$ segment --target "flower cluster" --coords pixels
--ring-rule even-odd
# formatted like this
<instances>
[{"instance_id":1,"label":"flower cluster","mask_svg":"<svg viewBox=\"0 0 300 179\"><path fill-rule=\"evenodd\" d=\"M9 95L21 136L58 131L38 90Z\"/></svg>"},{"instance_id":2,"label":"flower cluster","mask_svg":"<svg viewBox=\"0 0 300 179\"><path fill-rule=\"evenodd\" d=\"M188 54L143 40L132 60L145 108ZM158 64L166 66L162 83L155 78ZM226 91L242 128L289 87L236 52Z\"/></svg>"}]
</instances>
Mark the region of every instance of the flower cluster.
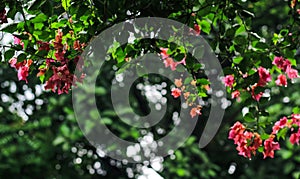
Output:
<instances>
[{"instance_id":1,"label":"flower cluster","mask_svg":"<svg viewBox=\"0 0 300 179\"><path fill-rule=\"evenodd\" d=\"M185 58L185 56L181 61L177 62L172 59L174 58L171 58L167 52L168 50L168 48L160 48L161 52L162 53L160 53L163 60L164 60L163 63L164 63L166 68L169 67L170 67L172 71L176 70L177 65L182 64L186 65Z\"/></svg>"},{"instance_id":2,"label":"flower cluster","mask_svg":"<svg viewBox=\"0 0 300 179\"><path fill-rule=\"evenodd\" d=\"M291 131L290 140L291 143L294 144L296 144L295 143L299 145L300 135L300 114L292 114L290 119L289 119L286 117L281 118L280 120L276 122L272 128L272 134L276 134L281 130L286 128L287 129Z\"/></svg>"},{"instance_id":3,"label":"flower cluster","mask_svg":"<svg viewBox=\"0 0 300 179\"><path fill-rule=\"evenodd\" d=\"M66 55L69 50L78 51L76 52L81 53L83 48L86 44L80 44L79 40L75 40L71 48L67 43L63 43L63 32L60 30L58 30L54 42L49 42L37 41L37 51L42 51L46 52L44 63L39 67L39 71L37 75L43 82L46 76L47 77L44 88L47 90L51 90L60 94L64 93L68 93L72 86L76 86L75 82L81 82L85 76L83 72L82 75L77 77L70 70L70 65L77 64L80 60L80 55L70 58ZM27 78L29 74L29 68L33 60L25 60L22 62L17 63L17 58L12 58L9 62L11 66L18 70L18 76L19 80L23 80L27 82ZM24 43L18 38L14 36L14 43L20 45L24 48ZM82 66L84 64L79 64ZM80 69L82 72L82 67Z\"/></svg>"},{"instance_id":4,"label":"flower cluster","mask_svg":"<svg viewBox=\"0 0 300 179\"><path fill-rule=\"evenodd\" d=\"M276 85L281 86L287 86L287 80L286 76L287 74L288 78L290 78L292 80L299 77L298 72L297 70L292 68L291 63L288 59L284 59L283 57L277 57L277 55L274 59L272 64L276 65L277 67L278 68L283 71L286 75L280 74L277 78L276 83Z\"/></svg>"},{"instance_id":5,"label":"flower cluster","mask_svg":"<svg viewBox=\"0 0 300 179\"><path fill-rule=\"evenodd\" d=\"M264 140L263 145L263 154L264 158L270 157L273 158L275 150L280 150L280 144L274 141L276 135L278 140L281 136L279 134L280 130L286 129L290 131L290 135L289 140L292 144L296 144L299 145L300 139L300 114L292 114L290 118L283 117L272 126L272 132L267 139ZM256 154L256 150L262 145L262 140L258 134L254 132L254 133L247 131L245 126L239 122L237 122L231 127L228 138L234 140L234 144L236 144L240 155L242 155L247 158L251 158L251 154Z\"/></svg>"},{"instance_id":6,"label":"flower cluster","mask_svg":"<svg viewBox=\"0 0 300 179\"><path fill-rule=\"evenodd\" d=\"M239 151L239 155L241 155L247 158L251 158L252 154L256 156L256 151L263 145L263 152L264 158L269 157L273 158L274 156L274 151L280 149L280 146L278 142L274 142L274 135L272 135L267 139L266 139L263 144L263 141L258 133L254 132L248 131L244 125L239 122L236 122L231 128L228 138L233 140L235 145L237 145L236 149Z\"/></svg>"},{"instance_id":7,"label":"flower cluster","mask_svg":"<svg viewBox=\"0 0 300 179\"><path fill-rule=\"evenodd\" d=\"M292 80L299 77L298 72L297 70L292 68L291 62L287 59L285 59L282 57L275 57L272 64L276 66L279 70L283 71L286 74L279 74L276 79L275 82L277 86L282 86L287 87L287 77ZM260 98L263 96L263 92L259 91L261 92L256 93L257 86L258 87L263 87L267 85L268 83L272 81L272 77L268 69L265 68L261 66L257 68L257 72L259 76L259 78L258 82L254 84L250 87L246 89L242 89L242 90L250 92L253 99L260 102ZM233 75L229 74L230 75L226 75L223 79L225 86L231 88L229 89L234 89L235 84L235 80ZM232 99L237 98L239 102L240 100L240 91L237 89L231 92ZM247 73L246 75L243 75L243 79L244 78L248 77Z\"/></svg>"},{"instance_id":8,"label":"flower cluster","mask_svg":"<svg viewBox=\"0 0 300 179\"><path fill-rule=\"evenodd\" d=\"M203 106L197 105L194 103L197 97L195 94L191 94L189 87L183 85L181 77L180 79L175 79L175 84L176 88L171 89L171 95L175 98L177 98L181 96L181 94L183 94L185 99L189 105L190 106L192 106L192 109L190 110L190 114L193 119L196 115L201 115L201 111L202 107ZM168 48L160 48L161 52L160 53L161 56L164 61L162 62L164 63L166 68L170 67L172 71L176 70L177 65L181 64L186 65L186 57L184 57L181 61L177 62L174 61L167 52L168 52ZM191 85L193 89L191 90L197 91L196 87L196 81L194 80L193 79L190 83L190 87ZM200 33L200 26L199 28L199 35Z\"/></svg>"},{"instance_id":9,"label":"flower cluster","mask_svg":"<svg viewBox=\"0 0 300 179\"><path fill-rule=\"evenodd\" d=\"M194 94L193 93L192 95L187 86L183 85L182 81L181 77L180 79L175 79L175 81L174 83L176 87L171 90L171 95L175 98L176 98L180 97L183 92L184 97L185 101L186 99L189 106L192 106L192 108L190 111L190 115L193 119L196 115L201 115L201 111L202 107L203 106L197 105L193 102L195 102ZM197 81L193 80L189 84L195 88L196 88L196 82ZM193 89L196 90L198 89Z\"/></svg>"}]
</instances>

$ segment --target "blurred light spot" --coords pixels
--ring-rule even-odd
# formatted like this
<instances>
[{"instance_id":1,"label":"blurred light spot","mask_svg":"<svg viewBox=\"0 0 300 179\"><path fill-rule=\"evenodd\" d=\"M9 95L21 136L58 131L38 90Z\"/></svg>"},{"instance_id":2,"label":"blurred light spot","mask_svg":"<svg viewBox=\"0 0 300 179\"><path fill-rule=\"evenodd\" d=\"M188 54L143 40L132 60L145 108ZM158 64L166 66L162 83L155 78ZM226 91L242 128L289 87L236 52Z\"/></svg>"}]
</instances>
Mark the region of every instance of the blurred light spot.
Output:
<instances>
[{"instance_id":1,"label":"blurred light spot","mask_svg":"<svg viewBox=\"0 0 300 179\"><path fill-rule=\"evenodd\" d=\"M283 103L289 103L290 101L289 97L284 97L283 99Z\"/></svg>"},{"instance_id":2,"label":"blurred light spot","mask_svg":"<svg viewBox=\"0 0 300 179\"><path fill-rule=\"evenodd\" d=\"M236 163L231 163L231 164L228 170L228 173L231 175L235 172L236 168Z\"/></svg>"}]
</instances>

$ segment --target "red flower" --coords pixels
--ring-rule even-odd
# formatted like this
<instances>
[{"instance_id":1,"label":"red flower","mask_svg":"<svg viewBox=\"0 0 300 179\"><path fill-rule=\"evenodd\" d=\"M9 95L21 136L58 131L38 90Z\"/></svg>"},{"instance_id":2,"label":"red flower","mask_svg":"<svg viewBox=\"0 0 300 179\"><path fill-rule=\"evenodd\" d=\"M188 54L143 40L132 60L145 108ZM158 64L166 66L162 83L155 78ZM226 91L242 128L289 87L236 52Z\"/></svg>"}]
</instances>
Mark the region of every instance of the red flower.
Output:
<instances>
[{"instance_id":1,"label":"red flower","mask_svg":"<svg viewBox=\"0 0 300 179\"><path fill-rule=\"evenodd\" d=\"M259 101L263 94L263 92L259 92L257 95L255 92L255 88L259 85L256 84L252 86L251 89L251 94L253 99L257 101Z\"/></svg>"},{"instance_id":2,"label":"red flower","mask_svg":"<svg viewBox=\"0 0 300 179\"><path fill-rule=\"evenodd\" d=\"M75 40L77 41L74 41L73 48L76 50L80 51L81 50L81 46L79 40Z\"/></svg>"},{"instance_id":3,"label":"red flower","mask_svg":"<svg viewBox=\"0 0 300 179\"><path fill-rule=\"evenodd\" d=\"M277 80L275 81L276 85L281 86L285 86L286 88L287 84L287 79L285 75L281 74L277 77Z\"/></svg>"},{"instance_id":4,"label":"red flower","mask_svg":"<svg viewBox=\"0 0 300 179\"><path fill-rule=\"evenodd\" d=\"M168 48L160 48L161 52L162 53L160 53L163 59L165 59L169 57L168 53L167 55Z\"/></svg>"},{"instance_id":5,"label":"red flower","mask_svg":"<svg viewBox=\"0 0 300 179\"><path fill-rule=\"evenodd\" d=\"M70 73L68 68L66 64L65 65L58 67L54 67L52 68L53 72L53 74L46 83L45 86L45 90L50 89L54 92L58 91L58 94L67 93L71 87L73 83L73 79L77 77L76 76Z\"/></svg>"},{"instance_id":6,"label":"red flower","mask_svg":"<svg viewBox=\"0 0 300 179\"><path fill-rule=\"evenodd\" d=\"M264 143L264 150L263 154L264 156L264 160L267 156L268 157L274 158L274 152L275 150L279 150L280 148L280 146L278 142L274 142L274 137L276 136L272 135L271 136L270 138L265 140Z\"/></svg>"},{"instance_id":7,"label":"red flower","mask_svg":"<svg viewBox=\"0 0 300 179\"><path fill-rule=\"evenodd\" d=\"M170 91L172 92L171 95L175 98L179 98L177 97L181 96L181 90L178 88L174 88Z\"/></svg>"},{"instance_id":8,"label":"red flower","mask_svg":"<svg viewBox=\"0 0 300 179\"><path fill-rule=\"evenodd\" d=\"M300 135L300 129L297 129L299 130L295 133L291 134L290 138L290 142L293 144L297 143L297 145L299 145Z\"/></svg>"},{"instance_id":9,"label":"red flower","mask_svg":"<svg viewBox=\"0 0 300 179\"><path fill-rule=\"evenodd\" d=\"M271 81L272 79L270 74L268 70L262 67L259 67L258 70L259 75L260 79L259 78L258 86L265 86L267 82Z\"/></svg>"},{"instance_id":10,"label":"red flower","mask_svg":"<svg viewBox=\"0 0 300 179\"><path fill-rule=\"evenodd\" d=\"M39 46L38 50L41 51L43 50L48 51L50 50L50 44L51 43L47 42L38 41L37 43Z\"/></svg>"},{"instance_id":11,"label":"red flower","mask_svg":"<svg viewBox=\"0 0 300 179\"><path fill-rule=\"evenodd\" d=\"M199 36L201 32L201 26L197 24L194 24L194 34L197 36Z\"/></svg>"},{"instance_id":12,"label":"red flower","mask_svg":"<svg viewBox=\"0 0 300 179\"><path fill-rule=\"evenodd\" d=\"M276 66L285 72L287 69L287 67L291 65L291 62L287 59L282 58L284 57L277 57L277 55L274 59L272 64L276 65Z\"/></svg>"},{"instance_id":13,"label":"red flower","mask_svg":"<svg viewBox=\"0 0 300 179\"><path fill-rule=\"evenodd\" d=\"M233 91L231 95L232 99L238 98L237 99L239 102L240 100L240 94L239 90L234 90L236 91Z\"/></svg>"},{"instance_id":14,"label":"red flower","mask_svg":"<svg viewBox=\"0 0 300 179\"><path fill-rule=\"evenodd\" d=\"M223 80L224 84L225 82L225 86L227 86L231 88L232 88L235 81L234 80L234 76L232 75L226 75L224 79Z\"/></svg>"}]
</instances>

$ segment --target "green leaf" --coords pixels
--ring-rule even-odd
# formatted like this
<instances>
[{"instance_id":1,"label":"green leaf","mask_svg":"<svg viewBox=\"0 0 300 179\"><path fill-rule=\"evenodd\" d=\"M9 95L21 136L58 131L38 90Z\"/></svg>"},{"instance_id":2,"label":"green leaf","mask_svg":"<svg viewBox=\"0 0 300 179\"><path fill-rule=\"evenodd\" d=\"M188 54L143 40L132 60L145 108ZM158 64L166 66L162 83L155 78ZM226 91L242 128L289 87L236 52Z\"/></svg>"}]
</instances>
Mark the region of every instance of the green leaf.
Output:
<instances>
[{"instance_id":1,"label":"green leaf","mask_svg":"<svg viewBox=\"0 0 300 179\"><path fill-rule=\"evenodd\" d=\"M63 8L66 10L64 11L68 11L68 10L71 5L70 2L71 4L71 0L61 0Z\"/></svg>"},{"instance_id":2,"label":"green leaf","mask_svg":"<svg viewBox=\"0 0 300 179\"><path fill-rule=\"evenodd\" d=\"M281 139L279 138L285 139L286 135L288 131L288 128L284 128L280 130L279 131L277 134L277 140Z\"/></svg>"},{"instance_id":3,"label":"green leaf","mask_svg":"<svg viewBox=\"0 0 300 179\"><path fill-rule=\"evenodd\" d=\"M55 147L56 146L64 142L65 142L65 140L62 136L58 136L52 143Z\"/></svg>"},{"instance_id":4,"label":"green leaf","mask_svg":"<svg viewBox=\"0 0 300 179\"><path fill-rule=\"evenodd\" d=\"M70 130L68 126L64 124L62 126L61 124L60 131L61 132L63 136L68 137L70 134Z\"/></svg>"},{"instance_id":5,"label":"green leaf","mask_svg":"<svg viewBox=\"0 0 300 179\"><path fill-rule=\"evenodd\" d=\"M23 53L19 55L18 54L17 61L20 62L24 61L27 57L24 53Z\"/></svg>"},{"instance_id":6,"label":"green leaf","mask_svg":"<svg viewBox=\"0 0 300 179\"><path fill-rule=\"evenodd\" d=\"M106 93L106 89L103 87L95 87L95 94L100 95L105 95Z\"/></svg>"},{"instance_id":7,"label":"green leaf","mask_svg":"<svg viewBox=\"0 0 300 179\"><path fill-rule=\"evenodd\" d=\"M201 27L201 31L205 32L205 33L209 34L211 30L211 25L208 21L204 20L202 20L199 24Z\"/></svg>"},{"instance_id":8,"label":"green leaf","mask_svg":"<svg viewBox=\"0 0 300 179\"><path fill-rule=\"evenodd\" d=\"M181 168L179 168L178 170L177 168L177 172L176 170L177 175L181 177L185 176L186 170Z\"/></svg>"},{"instance_id":9,"label":"green leaf","mask_svg":"<svg viewBox=\"0 0 300 179\"><path fill-rule=\"evenodd\" d=\"M280 153L283 159L285 159L285 160L290 158L291 156L292 158L293 152L289 150L285 150L283 149L279 151L281 152Z\"/></svg>"},{"instance_id":10,"label":"green leaf","mask_svg":"<svg viewBox=\"0 0 300 179\"><path fill-rule=\"evenodd\" d=\"M244 116L244 120L249 123L256 122L255 118L252 113L248 113Z\"/></svg>"},{"instance_id":11,"label":"green leaf","mask_svg":"<svg viewBox=\"0 0 300 179\"><path fill-rule=\"evenodd\" d=\"M47 1L41 6L40 10L41 8L41 11L49 17L52 16L53 12L53 8L52 1Z\"/></svg>"},{"instance_id":12,"label":"green leaf","mask_svg":"<svg viewBox=\"0 0 300 179\"><path fill-rule=\"evenodd\" d=\"M11 49L7 51L6 51L4 55L5 61L8 61L9 60L14 56L15 52L15 51Z\"/></svg>"},{"instance_id":13,"label":"green leaf","mask_svg":"<svg viewBox=\"0 0 300 179\"><path fill-rule=\"evenodd\" d=\"M201 84L202 85L207 85L211 83L206 79L204 78L200 78L202 79L197 79L197 83Z\"/></svg>"},{"instance_id":14,"label":"green leaf","mask_svg":"<svg viewBox=\"0 0 300 179\"><path fill-rule=\"evenodd\" d=\"M112 124L112 120L110 118L104 117L105 118L101 118L101 123L107 125L111 125Z\"/></svg>"},{"instance_id":15,"label":"green leaf","mask_svg":"<svg viewBox=\"0 0 300 179\"><path fill-rule=\"evenodd\" d=\"M239 56L241 57L235 57L233 60L233 61L235 64L239 64L243 59L243 57Z\"/></svg>"},{"instance_id":16,"label":"green leaf","mask_svg":"<svg viewBox=\"0 0 300 179\"><path fill-rule=\"evenodd\" d=\"M9 33L12 33L16 31L17 29L18 23L16 23L8 25L1 29L0 30L1 31Z\"/></svg>"},{"instance_id":17,"label":"green leaf","mask_svg":"<svg viewBox=\"0 0 300 179\"><path fill-rule=\"evenodd\" d=\"M300 114L300 108L298 107L294 107L292 111L294 114Z\"/></svg>"}]
</instances>

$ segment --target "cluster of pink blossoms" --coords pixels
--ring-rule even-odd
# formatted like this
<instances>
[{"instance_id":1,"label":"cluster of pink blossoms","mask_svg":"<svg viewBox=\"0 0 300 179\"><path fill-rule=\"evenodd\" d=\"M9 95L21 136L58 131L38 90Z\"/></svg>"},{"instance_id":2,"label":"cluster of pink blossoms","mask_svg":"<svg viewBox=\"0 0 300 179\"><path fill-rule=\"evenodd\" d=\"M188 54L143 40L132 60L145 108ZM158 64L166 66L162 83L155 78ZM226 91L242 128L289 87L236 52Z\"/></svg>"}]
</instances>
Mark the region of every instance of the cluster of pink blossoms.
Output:
<instances>
[{"instance_id":1,"label":"cluster of pink blossoms","mask_svg":"<svg viewBox=\"0 0 300 179\"><path fill-rule=\"evenodd\" d=\"M41 65L37 74L37 77L44 76L48 71L52 74L45 84L44 88L47 90L49 89L60 94L64 93L68 93L70 89L73 85L76 85L75 82L82 82L84 77L84 73L79 77L71 73L68 66L70 62L77 64L81 56L76 56L73 60L65 57L66 52L71 48L66 44L68 43L63 44L63 34L61 30L58 30L58 32L53 43L38 41L37 43L38 47L38 51L45 51L49 53L51 49L50 45L53 45L53 49L55 50L54 55L55 58L46 58L45 63ZM17 63L17 58L12 58L9 62L11 66L18 70L18 76L19 80L23 80L28 82L27 78L29 74L29 68L33 60L25 60L22 62ZM80 44L78 40L76 40L73 45L74 50L81 52L85 44ZM14 43L20 45L24 48L24 43L16 37L14 39Z\"/></svg>"},{"instance_id":2,"label":"cluster of pink blossoms","mask_svg":"<svg viewBox=\"0 0 300 179\"><path fill-rule=\"evenodd\" d=\"M281 130L285 128L286 128L291 131L290 137L289 139L292 144L298 144L299 146L300 136L300 114L292 114L290 119L289 119L286 117L281 118L280 120L275 123L272 129L272 134L276 134ZM296 129L298 130L295 130Z\"/></svg>"},{"instance_id":3,"label":"cluster of pink blossoms","mask_svg":"<svg viewBox=\"0 0 300 179\"><path fill-rule=\"evenodd\" d=\"M186 65L185 61L185 57L179 62L174 61L173 58L171 58L167 52L168 50L168 48L160 48L161 52L162 53L160 53L163 60L164 60L163 63L164 63L166 68L169 67L170 67L172 71L176 70L177 65L182 64Z\"/></svg>"},{"instance_id":4,"label":"cluster of pink blossoms","mask_svg":"<svg viewBox=\"0 0 300 179\"><path fill-rule=\"evenodd\" d=\"M191 93L190 92L186 90L186 85L185 87L182 83L182 79L175 79L175 84L176 88L173 88L171 91L171 95L175 98L176 98L180 97L182 93L183 93L185 100L189 100L188 99ZM190 116L193 118L198 115L201 115L201 112L202 106L198 105L196 105L192 102L188 102L189 106L194 106L190 111ZM192 86L196 87L196 81L193 80L191 83Z\"/></svg>"},{"instance_id":5,"label":"cluster of pink blossoms","mask_svg":"<svg viewBox=\"0 0 300 179\"><path fill-rule=\"evenodd\" d=\"M279 131L286 128L286 129L290 130L291 134L290 133L289 141L293 144L299 145L300 139L300 114L292 114L290 119L283 117L273 125L272 129L272 133L270 134L268 139L263 142L258 133L254 133L247 131L245 126L239 122L236 122L231 128L228 139L232 139L237 146L236 149L240 152L238 154L250 159L252 154L255 155L256 151L259 147L263 146L264 148L263 152L264 158L269 157L274 158L274 150L280 150L280 146L279 143L274 141L274 139L278 134Z\"/></svg>"},{"instance_id":6,"label":"cluster of pink blossoms","mask_svg":"<svg viewBox=\"0 0 300 179\"><path fill-rule=\"evenodd\" d=\"M276 85L281 86L287 87L287 77L292 80L299 77L298 72L297 70L292 68L291 63L288 59L284 59L283 57L275 57L272 64L276 65L279 69L283 71L285 74L280 74L278 75L276 80L275 81ZM259 101L263 94L263 92L255 93L255 89L258 87L262 87L266 86L268 82L272 81L272 78L270 73L269 70L263 67L259 67L257 70L259 77L259 81L251 86L251 87L246 90L250 92L254 100ZM224 84L231 89L233 89L235 82L234 76L232 75L226 75L223 80ZM236 98L239 100L240 95L240 91L239 90L235 90L231 92L232 99ZM247 78L247 75L242 76Z\"/></svg>"},{"instance_id":7,"label":"cluster of pink blossoms","mask_svg":"<svg viewBox=\"0 0 300 179\"><path fill-rule=\"evenodd\" d=\"M177 65L181 64L186 65L185 61L185 57L180 61L179 62L175 62L170 56L167 52L168 50L168 48L160 48L161 52L160 53L161 56L164 61L162 62L164 63L166 68L169 67L170 67L172 71L176 70ZM173 88L171 91L171 95L175 98L181 97L182 93L187 101L191 93L188 91L187 90L186 85L185 87L182 83L182 79L175 79L175 84L176 88ZM201 115L201 112L202 106L198 105L196 105L192 102L188 102L189 106L194 106L190 111L190 116L193 118L198 115ZM200 25L199 27L197 26L198 31L195 31L194 29L195 34L193 35L199 35L200 33ZM196 81L194 80L192 80L191 85L195 87L196 89Z\"/></svg>"},{"instance_id":8,"label":"cluster of pink blossoms","mask_svg":"<svg viewBox=\"0 0 300 179\"><path fill-rule=\"evenodd\" d=\"M298 72L297 70L292 68L291 63L288 59L284 59L283 57L275 57L273 62L272 64L276 65L279 69L283 71L291 80L299 77ZM280 74L277 78L277 80L275 81L278 86L287 86L287 79L285 75L284 74Z\"/></svg>"},{"instance_id":9,"label":"cluster of pink blossoms","mask_svg":"<svg viewBox=\"0 0 300 179\"><path fill-rule=\"evenodd\" d=\"M182 84L182 80L181 78L179 79L175 79L175 84L176 88L173 88L171 91L171 95L175 98L181 97L182 92L185 100L188 100L189 96L190 96L191 92L187 91L186 88L187 87ZM198 105L196 105L192 102L189 102L187 101L189 106L195 106L190 110L190 114L192 118L193 118L198 115L201 115L201 112L202 106ZM196 81L193 80L191 83L192 86L195 87L196 87Z\"/></svg>"},{"instance_id":10,"label":"cluster of pink blossoms","mask_svg":"<svg viewBox=\"0 0 300 179\"><path fill-rule=\"evenodd\" d=\"M280 149L280 146L278 142L274 142L274 135L272 135L267 139L263 142L263 141L258 133L254 132L247 131L245 126L239 122L236 122L231 128L228 138L234 140L234 144L238 146L235 148L239 151L239 155L241 155L247 158L251 158L253 153L253 155L255 155L258 148L262 146L262 144L263 144L264 150L263 152L264 158L269 157L273 158L274 156L274 151Z\"/></svg>"}]
</instances>

